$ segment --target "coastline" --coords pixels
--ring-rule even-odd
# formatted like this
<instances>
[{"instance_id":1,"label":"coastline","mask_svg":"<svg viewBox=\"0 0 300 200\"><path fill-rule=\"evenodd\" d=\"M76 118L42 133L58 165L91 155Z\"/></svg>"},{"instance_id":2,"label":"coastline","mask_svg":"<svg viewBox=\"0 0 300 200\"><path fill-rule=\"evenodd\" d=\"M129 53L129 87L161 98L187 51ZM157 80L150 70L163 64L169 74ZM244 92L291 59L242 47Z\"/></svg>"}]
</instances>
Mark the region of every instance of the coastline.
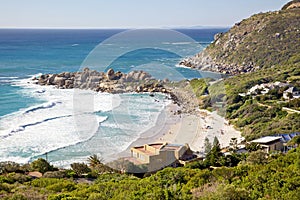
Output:
<instances>
[{"instance_id":1,"label":"coastline","mask_svg":"<svg viewBox=\"0 0 300 200\"><path fill-rule=\"evenodd\" d=\"M221 148L229 146L231 138L241 138L241 132L236 130L232 125L229 125L228 121L223 118L222 116L218 115L216 111L212 112L205 110L199 110L194 114L189 114L185 113L179 114L173 114L178 110L180 110L180 107L172 103L170 103L159 116L156 122L156 125L148 130L142 133L138 139L134 141L123 152L116 154L118 158L130 156L130 148L135 146L139 146L150 143L165 143L186 144L186 143L190 146L191 150L202 153L204 152L204 143L206 136L212 144L215 136L218 138Z\"/></svg>"},{"instance_id":2,"label":"coastline","mask_svg":"<svg viewBox=\"0 0 300 200\"><path fill-rule=\"evenodd\" d=\"M125 150L119 153L116 153L115 157L118 158L126 157L130 156L130 148L136 146L140 146L148 143L152 143L158 140L166 135L172 126L177 125L175 124L180 124L181 119L180 115L176 114L175 115L176 111L180 110L179 106L173 103L169 103L161 112L157 118L155 125L149 129L141 133L138 139L134 140Z\"/></svg>"}]
</instances>

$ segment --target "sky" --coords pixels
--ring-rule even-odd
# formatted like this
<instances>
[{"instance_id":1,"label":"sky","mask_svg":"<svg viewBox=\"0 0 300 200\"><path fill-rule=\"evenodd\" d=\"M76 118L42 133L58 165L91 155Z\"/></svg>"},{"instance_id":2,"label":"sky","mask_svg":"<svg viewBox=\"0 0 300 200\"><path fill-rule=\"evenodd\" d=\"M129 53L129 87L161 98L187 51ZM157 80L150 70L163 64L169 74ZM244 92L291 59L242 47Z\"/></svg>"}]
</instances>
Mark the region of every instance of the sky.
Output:
<instances>
[{"instance_id":1,"label":"sky","mask_svg":"<svg viewBox=\"0 0 300 200\"><path fill-rule=\"evenodd\" d=\"M90 0L1 0L0 5L0 28L155 28L178 27L207 26L215 26L228 27L256 13L278 10L290 0L184 0Z\"/></svg>"}]
</instances>

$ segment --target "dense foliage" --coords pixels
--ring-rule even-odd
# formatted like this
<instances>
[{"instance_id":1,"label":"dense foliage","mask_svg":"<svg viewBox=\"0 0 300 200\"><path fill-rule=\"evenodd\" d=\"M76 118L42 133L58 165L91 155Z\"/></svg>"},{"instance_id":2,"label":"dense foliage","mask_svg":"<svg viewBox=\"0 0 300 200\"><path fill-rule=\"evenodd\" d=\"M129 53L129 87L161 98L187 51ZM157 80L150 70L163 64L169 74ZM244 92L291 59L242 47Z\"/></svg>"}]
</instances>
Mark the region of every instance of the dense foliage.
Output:
<instances>
[{"instance_id":1,"label":"dense foliage","mask_svg":"<svg viewBox=\"0 0 300 200\"><path fill-rule=\"evenodd\" d=\"M245 199L300 199L300 148L294 149L289 152L285 155L282 154L270 155L266 159L266 154L260 151L254 151L246 158L242 159L237 166L233 167L222 166L219 161L225 158L224 155L219 154L218 145L214 145L213 149L205 162L211 162L210 164L221 166L216 168L203 168L203 162L199 163L192 163L186 167L174 168L167 168L147 177L140 178L130 175L115 173L110 173L98 174L95 179L61 178L42 178L36 179L21 173L10 172L0 175L0 199L49 199L53 200L64 199L141 199Z\"/></svg>"},{"instance_id":2,"label":"dense foliage","mask_svg":"<svg viewBox=\"0 0 300 200\"><path fill-rule=\"evenodd\" d=\"M283 65L278 65L268 69L262 69L255 72L234 76L214 84L208 87L209 94L203 102L210 102L200 105L204 108L218 109L222 115L224 115L233 124L242 131L243 135L248 139L257 138L261 136L285 133L299 132L300 128L300 113L296 112L300 110L300 99L283 99L283 92L289 87L278 87L271 90L266 94L248 95L240 95L242 94L246 94L251 87L265 83L274 83L277 81L284 83L288 83L296 88L300 89L300 55L292 58ZM222 107L218 106L218 102ZM289 111L287 108L293 109Z\"/></svg>"}]
</instances>

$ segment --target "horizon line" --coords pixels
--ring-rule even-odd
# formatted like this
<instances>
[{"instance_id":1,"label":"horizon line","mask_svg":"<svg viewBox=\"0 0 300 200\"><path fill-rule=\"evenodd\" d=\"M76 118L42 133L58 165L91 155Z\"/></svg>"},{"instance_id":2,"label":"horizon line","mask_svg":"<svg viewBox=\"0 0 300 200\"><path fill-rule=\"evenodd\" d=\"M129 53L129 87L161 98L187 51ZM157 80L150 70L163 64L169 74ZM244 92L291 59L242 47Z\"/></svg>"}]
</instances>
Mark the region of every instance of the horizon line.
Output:
<instances>
[{"instance_id":1,"label":"horizon line","mask_svg":"<svg viewBox=\"0 0 300 200\"><path fill-rule=\"evenodd\" d=\"M71 30L95 30L114 29L124 30L129 29L201 29L220 28L229 28L232 26L217 26L211 25L213 26L174 26L166 27L168 26L160 27L0 27L0 29L41 29L49 30L51 29L56 30L60 29Z\"/></svg>"}]
</instances>

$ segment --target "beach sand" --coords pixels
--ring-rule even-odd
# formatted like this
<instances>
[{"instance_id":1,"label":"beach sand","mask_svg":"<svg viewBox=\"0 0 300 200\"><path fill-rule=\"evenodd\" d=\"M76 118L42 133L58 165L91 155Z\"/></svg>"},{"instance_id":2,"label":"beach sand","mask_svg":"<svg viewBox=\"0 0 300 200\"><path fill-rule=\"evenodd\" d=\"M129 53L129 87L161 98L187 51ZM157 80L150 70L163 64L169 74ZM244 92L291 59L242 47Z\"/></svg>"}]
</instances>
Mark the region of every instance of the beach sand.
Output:
<instances>
[{"instance_id":1,"label":"beach sand","mask_svg":"<svg viewBox=\"0 0 300 200\"><path fill-rule=\"evenodd\" d=\"M180 107L174 104L169 104L166 108L159 116L156 123L156 126L142 133L140 138L135 141L124 151L119 154L118 153L118 157L123 157L130 156L130 148L136 146L152 143L163 142L179 144L184 144L188 143L190 147L193 151L204 152L204 141L206 137L210 140L211 144L213 142L215 135L218 139L221 147L225 147L229 145L231 138L241 138L241 133L233 128L224 118L220 116L215 112L210 112L206 110L200 110L195 113L197 114L175 114L177 110L180 110Z\"/></svg>"}]
</instances>

